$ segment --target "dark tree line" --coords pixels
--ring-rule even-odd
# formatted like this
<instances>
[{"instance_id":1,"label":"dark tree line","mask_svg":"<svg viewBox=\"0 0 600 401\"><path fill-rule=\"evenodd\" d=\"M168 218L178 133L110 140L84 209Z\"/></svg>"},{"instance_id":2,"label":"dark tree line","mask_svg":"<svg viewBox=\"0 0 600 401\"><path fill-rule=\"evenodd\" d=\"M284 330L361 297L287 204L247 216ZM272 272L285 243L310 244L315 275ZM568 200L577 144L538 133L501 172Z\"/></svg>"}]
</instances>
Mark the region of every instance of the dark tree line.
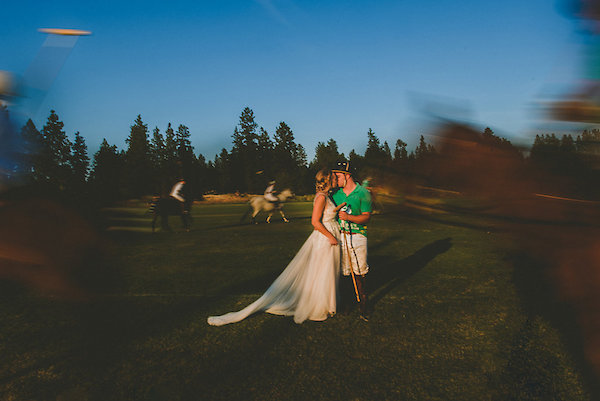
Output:
<instances>
[{"instance_id":1,"label":"dark tree line","mask_svg":"<svg viewBox=\"0 0 600 401\"><path fill-rule=\"evenodd\" d=\"M537 135L531 148L529 158L529 170L538 178L539 190L550 192L555 191L583 197L599 198L600 194L600 129L585 130L574 139L571 135L566 134L561 137L551 134ZM552 180L544 179L547 172L552 176Z\"/></svg>"},{"instance_id":2,"label":"dark tree line","mask_svg":"<svg viewBox=\"0 0 600 401\"><path fill-rule=\"evenodd\" d=\"M273 135L256 123L254 113L250 108L244 108L232 135L232 145L230 149L223 148L212 160L208 160L201 154L196 154L190 140L190 129L181 123L176 129L169 123L164 131L156 126L151 132L139 114L133 123L126 139L126 149L121 150L104 139L98 151L90 157L83 135L76 131L71 142L58 115L52 109L44 127L39 131L30 119L19 131L26 151L22 162L25 178L29 186L45 193L60 193L77 198L86 197L105 203L148 195L166 196L175 182L183 177L187 182L190 196L200 200L203 194L210 191L218 193L261 193L270 180L276 180L279 188L290 187L298 194L312 193L314 175L320 168L333 166L337 160L348 160L355 169L359 180L368 178L375 184L393 186L404 180L442 186L452 186L451 182L435 182L431 180L435 168L436 149L421 136L415 151L408 152L405 141L397 138L393 150L387 142L382 142L370 128L366 134L367 146L363 155L353 150L347 155L341 153L335 140L331 138L316 145L314 159L309 162L304 147L296 141L291 127L282 121L277 127ZM575 139L568 135L558 138L554 134L537 136L528 157L522 157L524 163L532 174L550 173L575 183L569 189L576 192L598 178L594 162L600 154L600 130L585 131ZM492 146L509 149L521 155L521 151L487 128L481 134L482 140ZM558 186L551 184L545 184L550 191Z\"/></svg>"}]
</instances>

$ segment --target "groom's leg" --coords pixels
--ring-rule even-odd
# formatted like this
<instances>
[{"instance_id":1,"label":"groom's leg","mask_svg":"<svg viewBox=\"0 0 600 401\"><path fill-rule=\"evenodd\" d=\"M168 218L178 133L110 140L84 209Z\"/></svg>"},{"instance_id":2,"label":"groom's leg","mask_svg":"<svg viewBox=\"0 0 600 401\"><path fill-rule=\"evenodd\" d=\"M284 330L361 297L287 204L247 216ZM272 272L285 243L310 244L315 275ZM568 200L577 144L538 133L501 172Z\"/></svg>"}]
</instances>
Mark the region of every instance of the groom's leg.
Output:
<instances>
[{"instance_id":1,"label":"groom's leg","mask_svg":"<svg viewBox=\"0 0 600 401\"><path fill-rule=\"evenodd\" d=\"M366 275L358 276L357 274L356 279L357 287L360 297L360 301L359 305L361 318L364 320L369 320L370 312L368 300L368 294L366 284Z\"/></svg>"},{"instance_id":2,"label":"groom's leg","mask_svg":"<svg viewBox=\"0 0 600 401\"><path fill-rule=\"evenodd\" d=\"M355 302L355 298L352 280L350 276L342 276L339 284L340 292L340 314L349 313L352 308L353 302Z\"/></svg>"}]
</instances>

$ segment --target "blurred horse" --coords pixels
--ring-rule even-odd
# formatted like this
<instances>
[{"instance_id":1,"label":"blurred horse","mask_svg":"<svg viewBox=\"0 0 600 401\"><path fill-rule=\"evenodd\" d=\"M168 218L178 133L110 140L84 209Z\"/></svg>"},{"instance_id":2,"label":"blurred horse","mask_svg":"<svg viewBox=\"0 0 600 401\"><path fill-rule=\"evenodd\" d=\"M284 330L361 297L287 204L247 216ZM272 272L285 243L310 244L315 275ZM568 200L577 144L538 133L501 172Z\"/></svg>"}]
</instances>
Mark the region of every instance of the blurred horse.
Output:
<instances>
[{"instance_id":1,"label":"blurred horse","mask_svg":"<svg viewBox=\"0 0 600 401\"><path fill-rule=\"evenodd\" d=\"M255 218L261 211L268 212L267 223L270 223L271 218L275 211L279 211L284 222L289 222L283 211L283 204L294 195L290 189L284 189L277 195L278 201L276 203L268 201L263 195L252 197L249 201L250 206L247 211L239 221L243 221L251 212L252 217L251 218L252 223L257 224Z\"/></svg>"},{"instance_id":2,"label":"blurred horse","mask_svg":"<svg viewBox=\"0 0 600 401\"><path fill-rule=\"evenodd\" d=\"M160 217L161 221L161 229L168 231L172 231L167 218L172 215L181 217L183 225L186 231L190 231L192 221L191 212L192 201L187 200L182 204L177 200L171 197L154 197L150 203L150 212L153 216L152 223L152 232L155 231L156 220Z\"/></svg>"}]
</instances>

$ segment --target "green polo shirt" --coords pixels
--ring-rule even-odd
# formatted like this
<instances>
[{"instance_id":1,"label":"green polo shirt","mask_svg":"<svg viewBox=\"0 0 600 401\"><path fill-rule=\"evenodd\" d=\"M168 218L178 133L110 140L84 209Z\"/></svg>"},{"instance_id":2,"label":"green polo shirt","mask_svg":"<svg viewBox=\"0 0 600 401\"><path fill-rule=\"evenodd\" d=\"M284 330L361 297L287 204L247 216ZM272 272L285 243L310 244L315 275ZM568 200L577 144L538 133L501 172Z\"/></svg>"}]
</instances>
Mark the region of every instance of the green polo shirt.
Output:
<instances>
[{"instance_id":1,"label":"green polo shirt","mask_svg":"<svg viewBox=\"0 0 600 401\"><path fill-rule=\"evenodd\" d=\"M336 205L339 205L346 202L350 210L346 210L347 213L356 216L366 212L372 212L372 208L371 195L369 191L358 183L355 188L347 197L342 188L341 188L333 194L333 199ZM338 220L342 231L349 232L349 224L352 233L358 233L367 236L367 226L363 224L359 224L347 221Z\"/></svg>"}]
</instances>

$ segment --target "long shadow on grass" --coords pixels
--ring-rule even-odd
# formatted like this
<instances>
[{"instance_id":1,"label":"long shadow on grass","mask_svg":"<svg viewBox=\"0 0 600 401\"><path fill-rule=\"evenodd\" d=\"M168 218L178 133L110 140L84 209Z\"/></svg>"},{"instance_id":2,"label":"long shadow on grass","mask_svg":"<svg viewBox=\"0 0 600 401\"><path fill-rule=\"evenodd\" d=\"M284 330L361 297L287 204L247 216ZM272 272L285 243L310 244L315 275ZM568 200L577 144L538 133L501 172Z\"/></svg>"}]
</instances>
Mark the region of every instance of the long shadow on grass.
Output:
<instances>
[{"instance_id":1,"label":"long shadow on grass","mask_svg":"<svg viewBox=\"0 0 600 401\"><path fill-rule=\"evenodd\" d=\"M387 256L379 256L377 255L369 256L369 265L373 267L368 276L368 280L369 286L372 290L371 305L373 306L387 294L401 283L421 270L431 261L439 255L445 253L452 247L451 238L445 238L431 243L422 248L407 258L400 260L394 259Z\"/></svg>"}]
</instances>

